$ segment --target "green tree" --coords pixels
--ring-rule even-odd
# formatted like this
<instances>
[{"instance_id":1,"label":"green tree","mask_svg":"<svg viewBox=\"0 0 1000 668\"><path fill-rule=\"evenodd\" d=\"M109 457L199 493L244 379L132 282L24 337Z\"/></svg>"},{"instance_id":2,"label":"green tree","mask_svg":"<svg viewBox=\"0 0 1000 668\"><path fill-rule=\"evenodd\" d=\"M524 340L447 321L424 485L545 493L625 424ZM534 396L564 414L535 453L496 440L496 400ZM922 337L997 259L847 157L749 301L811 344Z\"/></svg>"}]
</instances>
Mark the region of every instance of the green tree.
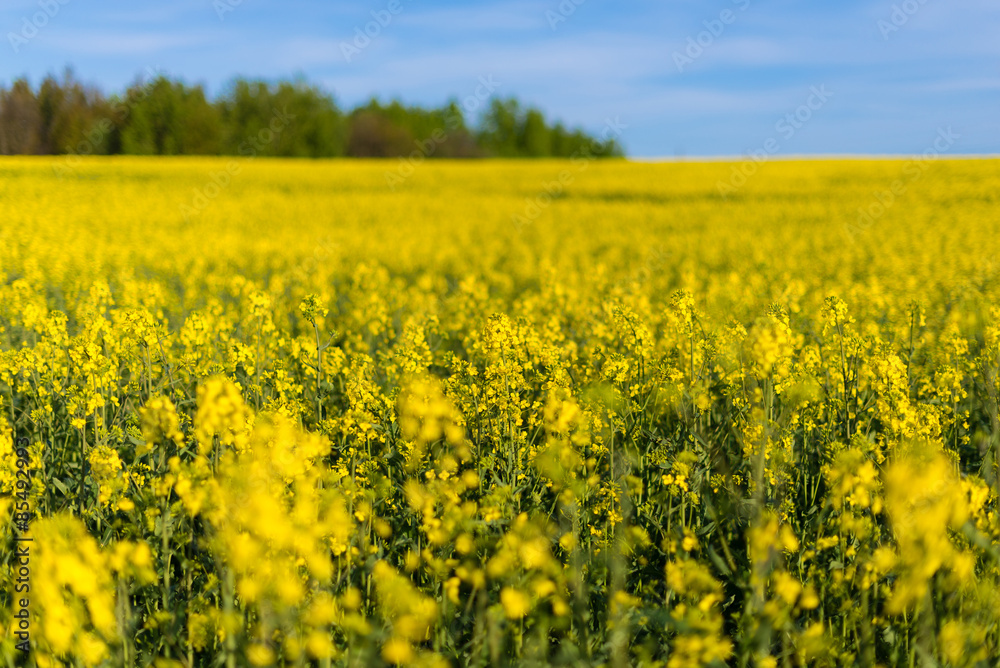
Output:
<instances>
[{"instance_id":1,"label":"green tree","mask_svg":"<svg viewBox=\"0 0 1000 668\"><path fill-rule=\"evenodd\" d=\"M42 118L37 99L27 80L22 78L16 80L9 91L0 91L0 154L10 155L39 153L43 150L42 135Z\"/></svg>"},{"instance_id":2,"label":"green tree","mask_svg":"<svg viewBox=\"0 0 1000 668\"><path fill-rule=\"evenodd\" d=\"M301 80L294 83L281 83L274 93L273 100L276 112L287 118L287 125L276 139L276 154L286 157L307 157L314 158L344 156L346 141L346 122L333 97Z\"/></svg>"},{"instance_id":3,"label":"green tree","mask_svg":"<svg viewBox=\"0 0 1000 668\"><path fill-rule=\"evenodd\" d=\"M526 113L521 126L518 139L518 150L520 155L530 157L548 157L552 155L552 136L551 129L547 126L543 113L537 109L531 108Z\"/></svg>"},{"instance_id":4,"label":"green tree","mask_svg":"<svg viewBox=\"0 0 1000 668\"><path fill-rule=\"evenodd\" d=\"M421 154L424 158L621 156L623 152L616 142L601 143L580 130L567 130L561 122L551 127L540 109L523 106L516 98L492 99L476 125L471 126L455 98L440 107L409 106L397 99L384 104L374 98L345 115L330 94L300 78L276 83L238 78L218 98L210 99L201 85L189 85L162 75L145 82L139 78L121 94L105 98L99 89L83 85L68 68L61 78L46 76L36 94L26 79L17 79L9 90L0 89L0 153L54 153L165 155L253 155L291 157L394 157Z\"/></svg>"},{"instance_id":5,"label":"green tree","mask_svg":"<svg viewBox=\"0 0 1000 668\"><path fill-rule=\"evenodd\" d=\"M478 137L479 143L489 155L500 157L516 157L520 155L518 144L519 129L522 115L519 102L514 98L509 98L505 100L494 98L483 116Z\"/></svg>"},{"instance_id":6,"label":"green tree","mask_svg":"<svg viewBox=\"0 0 1000 668\"><path fill-rule=\"evenodd\" d=\"M354 110L350 118L350 131L346 154L351 157L374 158L396 157L411 154L416 148L416 139L410 129L404 126L401 112L391 104L384 108L377 100L373 99L366 106Z\"/></svg>"},{"instance_id":7,"label":"green tree","mask_svg":"<svg viewBox=\"0 0 1000 668\"><path fill-rule=\"evenodd\" d=\"M178 122L176 129L178 136L175 143L178 154L195 155L219 155L222 150L222 123L218 107L209 102L206 97L203 88L199 85L189 89L179 85L176 89Z\"/></svg>"},{"instance_id":8,"label":"green tree","mask_svg":"<svg viewBox=\"0 0 1000 668\"><path fill-rule=\"evenodd\" d=\"M101 92L93 87L87 87L76 79L72 71L67 68L61 81L50 75L43 81L38 93L38 102L41 119L40 133L42 152L49 154L77 153L82 154L105 154L109 152L111 124L108 104Z\"/></svg>"},{"instance_id":9,"label":"green tree","mask_svg":"<svg viewBox=\"0 0 1000 668\"><path fill-rule=\"evenodd\" d=\"M121 128L121 149L123 153L139 155L175 155L180 152L181 114L182 102L179 89L182 85L173 83L165 77L161 76L151 82L144 84L138 82L129 89L126 95L129 113Z\"/></svg>"},{"instance_id":10,"label":"green tree","mask_svg":"<svg viewBox=\"0 0 1000 668\"><path fill-rule=\"evenodd\" d=\"M237 79L220 102L221 116L225 127L224 152L231 154L291 157L334 157L344 155L347 132L343 116L332 97L319 89L300 81L272 86L263 81L250 81Z\"/></svg>"}]
</instances>

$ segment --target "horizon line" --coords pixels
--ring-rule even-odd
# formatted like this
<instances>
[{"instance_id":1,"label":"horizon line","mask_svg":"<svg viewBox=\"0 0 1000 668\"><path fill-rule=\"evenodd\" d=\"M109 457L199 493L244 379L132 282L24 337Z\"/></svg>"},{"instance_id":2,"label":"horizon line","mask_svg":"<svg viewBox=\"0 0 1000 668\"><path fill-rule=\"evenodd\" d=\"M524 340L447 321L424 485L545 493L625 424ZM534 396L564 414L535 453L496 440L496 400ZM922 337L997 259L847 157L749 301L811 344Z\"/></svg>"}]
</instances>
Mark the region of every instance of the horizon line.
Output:
<instances>
[{"instance_id":1,"label":"horizon line","mask_svg":"<svg viewBox=\"0 0 1000 668\"><path fill-rule=\"evenodd\" d=\"M801 153L776 156L767 156L765 160L756 161L752 156L736 154L716 155L668 156L643 156L627 155L623 158L629 161L650 163L683 162L755 162L792 161L801 160L805 161L816 160L892 160L923 158L923 153ZM937 154L933 159L955 160L970 159L1000 159L1000 153L966 153L964 154Z\"/></svg>"}]
</instances>

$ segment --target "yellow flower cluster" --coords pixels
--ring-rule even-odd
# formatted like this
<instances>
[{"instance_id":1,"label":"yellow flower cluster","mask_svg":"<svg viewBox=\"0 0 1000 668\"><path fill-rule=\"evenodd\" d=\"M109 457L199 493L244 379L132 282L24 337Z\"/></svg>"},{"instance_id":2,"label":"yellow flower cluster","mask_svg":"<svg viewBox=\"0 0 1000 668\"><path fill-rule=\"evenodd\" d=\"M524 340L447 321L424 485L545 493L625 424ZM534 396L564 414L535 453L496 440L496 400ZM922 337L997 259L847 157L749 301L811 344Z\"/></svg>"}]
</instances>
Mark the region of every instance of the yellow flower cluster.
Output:
<instances>
[{"instance_id":1,"label":"yellow flower cluster","mask_svg":"<svg viewBox=\"0 0 1000 668\"><path fill-rule=\"evenodd\" d=\"M132 667L550 665L725 666L984 665L1000 654L1000 238L993 234L997 161L939 161L873 224L854 225L875 183L891 183L908 164L894 161L770 162L738 191L720 200L716 185L730 167L716 163L638 164L610 161L574 166L575 180L529 227L510 223L526 197L567 167L556 161L425 164L389 193L382 162L252 162L195 216L181 216L177 205L223 164L211 159L90 159L58 178L50 160L2 159L0 165L0 545L9 568L0 572L0 665Z\"/></svg>"}]
</instances>

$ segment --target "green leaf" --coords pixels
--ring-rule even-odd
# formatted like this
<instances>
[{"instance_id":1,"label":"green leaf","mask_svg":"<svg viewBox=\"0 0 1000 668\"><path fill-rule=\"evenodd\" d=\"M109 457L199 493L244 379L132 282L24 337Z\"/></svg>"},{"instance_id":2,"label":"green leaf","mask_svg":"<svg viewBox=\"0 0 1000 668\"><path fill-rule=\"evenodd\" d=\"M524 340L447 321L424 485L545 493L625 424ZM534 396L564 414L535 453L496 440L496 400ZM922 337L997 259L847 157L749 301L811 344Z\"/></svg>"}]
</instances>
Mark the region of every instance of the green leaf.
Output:
<instances>
[{"instance_id":1,"label":"green leaf","mask_svg":"<svg viewBox=\"0 0 1000 668\"><path fill-rule=\"evenodd\" d=\"M57 478L52 478L51 481L54 486L64 495L68 495L68 487L61 481Z\"/></svg>"},{"instance_id":2,"label":"green leaf","mask_svg":"<svg viewBox=\"0 0 1000 668\"><path fill-rule=\"evenodd\" d=\"M728 577L732 575L732 571L719 554L715 551L713 547L709 546L707 550L710 558L719 572Z\"/></svg>"}]
</instances>

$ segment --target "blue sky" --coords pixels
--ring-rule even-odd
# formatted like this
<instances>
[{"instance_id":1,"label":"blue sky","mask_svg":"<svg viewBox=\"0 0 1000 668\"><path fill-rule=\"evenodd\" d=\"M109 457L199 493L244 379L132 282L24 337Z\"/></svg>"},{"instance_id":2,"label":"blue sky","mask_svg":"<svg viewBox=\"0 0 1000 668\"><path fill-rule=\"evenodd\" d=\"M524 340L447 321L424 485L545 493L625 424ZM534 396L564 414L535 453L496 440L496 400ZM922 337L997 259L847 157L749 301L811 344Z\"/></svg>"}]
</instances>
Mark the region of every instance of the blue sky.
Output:
<instances>
[{"instance_id":1,"label":"blue sky","mask_svg":"<svg viewBox=\"0 0 1000 668\"><path fill-rule=\"evenodd\" d=\"M765 148L776 154L914 154L930 148L942 128L958 136L950 153L1000 153L1000 2L989 0L851 0L824 3L787 0L486 0L474 3L443 0L369 0L349 3L294 0L6 0L0 7L0 83L25 74L34 82L71 64L81 78L108 91L121 89L150 67L219 93L236 74L274 79L300 75L334 93L340 104L350 107L374 95L428 105L475 94L481 76L496 83L499 95L515 95L572 125L599 132L610 118L625 127L620 139L632 156L736 156ZM370 42L355 38L367 25Z\"/></svg>"}]
</instances>

